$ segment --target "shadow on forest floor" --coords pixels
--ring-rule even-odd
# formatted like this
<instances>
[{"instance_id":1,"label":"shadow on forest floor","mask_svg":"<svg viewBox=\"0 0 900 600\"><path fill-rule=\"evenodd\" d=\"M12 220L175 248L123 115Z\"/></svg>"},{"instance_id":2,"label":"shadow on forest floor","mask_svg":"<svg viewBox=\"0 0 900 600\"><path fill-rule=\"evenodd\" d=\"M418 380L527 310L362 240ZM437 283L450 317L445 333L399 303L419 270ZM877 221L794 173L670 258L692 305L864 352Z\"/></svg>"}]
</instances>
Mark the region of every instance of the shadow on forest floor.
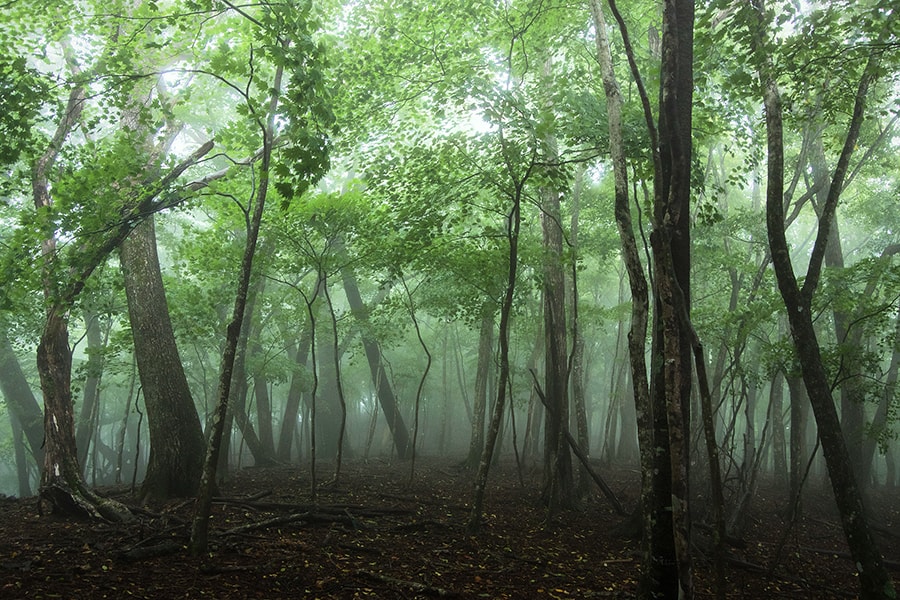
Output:
<instances>
[{"instance_id":1,"label":"shadow on forest floor","mask_svg":"<svg viewBox=\"0 0 900 600\"><path fill-rule=\"evenodd\" d=\"M192 502L175 502L142 510L136 523L117 525L63 521L51 516L39 517L34 499L0 501L0 598L403 598L436 597L506 599L553 598L629 598L636 592L639 542L614 533L623 521L596 492L580 512L562 512L548 527L539 500L539 474L527 473L523 487L512 464L493 469L486 498L485 525L478 537L467 536L465 528L472 489L471 476L448 460L418 458L413 484L409 483L409 463L376 460L347 462L338 486L320 488L317 506L310 505L308 467L244 469L222 487L223 500L214 505L210 554L198 560L185 553ZM785 526L765 485L755 501L745 544L729 549L729 598L851 598L857 595L856 579L830 495L822 491L806 502L805 515L791 533L773 576L765 574ZM878 496L877 536L896 579L900 576L900 505L895 494ZM633 506L638 486L637 472L622 470L603 474L627 507ZM698 543L695 577L698 598L713 598L711 570ZM330 478L332 466L322 463L318 477Z\"/></svg>"}]
</instances>

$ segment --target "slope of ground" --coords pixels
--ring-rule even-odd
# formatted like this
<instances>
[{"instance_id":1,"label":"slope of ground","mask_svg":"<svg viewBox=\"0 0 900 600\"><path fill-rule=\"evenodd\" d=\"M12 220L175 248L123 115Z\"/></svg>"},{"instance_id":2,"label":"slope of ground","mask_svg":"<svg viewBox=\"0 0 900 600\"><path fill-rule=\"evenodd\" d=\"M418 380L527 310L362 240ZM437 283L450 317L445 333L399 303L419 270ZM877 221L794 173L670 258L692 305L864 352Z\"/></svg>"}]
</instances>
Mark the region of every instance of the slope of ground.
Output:
<instances>
[{"instance_id":1,"label":"slope of ground","mask_svg":"<svg viewBox=\"0 0 900 600\"><path fill-rule=\"evenodd\" d=\"M476 537L468 535L465 528L472 493L471 474L456 468L449 460L420 459L410 482L410 463L376 461L346 463L338 485L320 487L316 504L311 502L309 468L246 469L222 486L222 498L214 507L210 554L195 560L184 549L189 529L190 501L142 509L135 523L116 525L65 521L52 516L39 516L35 500L0 500L0 598L318 598L322 599L447 597L503 599L556 598L628 598L634 595L639 567L638 541L616 533L623 523L599 494L586 502L583 510L559 513L551 521L539 501L537 473L519 474L513 464L494 469L487 495L484 528ZM856 578L829 498L807 504L804 518L792 529L777 560L775 556L785 524L772 507L774 503L763 493L756 499L744 545L729 548L729 598L855 598ZM898 504L885 496L877 525L882 548L891 567L900 561ZM638 474L625 471L605 475L626 506L634 506ZM697 598L713 598L711 566L704 561L703 543L698 540L696 572ZM333 466L322 464L318 478L328 480Z\"/></svg>"}]
</instances>

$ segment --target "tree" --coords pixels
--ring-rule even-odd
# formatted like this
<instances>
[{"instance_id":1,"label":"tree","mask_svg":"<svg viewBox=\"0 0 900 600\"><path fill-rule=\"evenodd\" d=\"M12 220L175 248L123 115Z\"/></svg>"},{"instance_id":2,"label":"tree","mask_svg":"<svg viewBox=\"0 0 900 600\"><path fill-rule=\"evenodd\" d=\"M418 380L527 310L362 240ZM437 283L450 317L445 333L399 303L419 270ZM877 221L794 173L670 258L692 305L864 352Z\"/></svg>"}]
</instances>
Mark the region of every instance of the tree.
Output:
<instances>
[{"instance_id":1,"label":"tree","mask_svg":"<svg viewBox=\"0 0 900 600\"><path fill-rule=\"evenodd\" d=\"M120 258L128 303L128 310L142 390L147 411L150 436L150 454L147 472L142 487L142 498L155 501L193 495L197 491L205 442L200 422L184 372L171 323L158 259L154 221L151 217L136 227L121 245Z\"/></svg>"},{"instance_id":2,"label":"tree","mask_svg":"<svg viewBox=\"0 0 900 600\"><path fill-rule=\"evenodd\" d=\"M194 555L203 554L207 548L209 519L235 361L250 290L254 259L271 181L286 203L307 191L328 170L330 145L328 141L333 122L322 70L325 49L312 36L316 26L309 6L270 5L263 4L254 15L232 6L245 33L254 39L261 35L265 41L268 57L274 65L271 79L258 76L251 51L251 64L239 66L236 76L245 76L249 83L245 88L231 87L242 94L250 131L261 140L257 186L255 161L251 161L252 178L246 208L242 206L246 235L231 316L227 329L220 370L217 399L210 431L208 446L192 521L190 548ZM273 163L279 115L286 118L287 144L279 150L284 162ZM251 95L252 84L263 91L261 96Z\"/></svg>"},{"instance_id":3,"label":"tree","mask_svg":"<svg viewBox=\"0 0 900 600\"><path fill-rule=\"evenodd\" d=\"M0 330L0 387L9 411L17 420L28 443L31 456L39 467L43 462L43 421L41 409L22 370L21 366L5 330Z\"/></svg>"},{"instance_id":4,"label":"tree","mask_svg":"<svg viewBox=\"0 0 900 600\"><path fill-rule=\"evenodd\" d=\"M663 13L658 124L654 120L649 97L644 87L625 23L614 1L610 0L610 7L619 25L632 74L638 87L652 155L653 191L651 247L653 262L654 315L651 378L649 392L652 423L652 469L642 491L644 518L644 570L640 593L642 597L689 597L693 594L688 501L688 477L690 425L690 404L693 339L690 323L690 187L691 177L694 4L688 0L665 0Z\"/></svg>"},{"instance_id":5,"label":"tree","mask_svg":"<svg viewBox=\"0 0 900 600\"><path fill-rule=\"evenodd\" d=\"M544 499L548 506L550 515L554 514L557 507L570 508L574 502L574 484L571 455L567 438L570 417L569 382L570 377L568 335L568 322L566 316L566 285L563 243L564 234L559 191L551 180L550 184L543 186L540 192L540 219L544 250L544 260L542 278L542 289L545 343L544 397L546 414L544 458ZM558 143L552 132L544 136L543 142L549 163L559 161ZM549 58L544 64L544 77L549 78L552 66Z\"/></svg>"},{"instance_id":6,"label":"tree","mask_svg":"<svg viewBox=\"0 0 900 600\"><path fill-rule=\"evenodd\" d=\"M797 281L784 229L784 150L782 101L772 62L767 12L763 0L757 0L752 4L751 43L763 96L766 118L768 161L766 205L769 242L779 290L784 301L803 378L815 416L832 486L845 535L859 575L861 598L896 598L896 593L870 529L848 451L843 436L828 376L825 370L812 317L812 298L818 286L831 228L852 153L856 145L865 110L867 93L877 75L878 55L870 55L859 81L854 100L854 106L845 141L830 182L828 196L820 211L816 240L802 287Z\"/></svg>"}]
</instances>

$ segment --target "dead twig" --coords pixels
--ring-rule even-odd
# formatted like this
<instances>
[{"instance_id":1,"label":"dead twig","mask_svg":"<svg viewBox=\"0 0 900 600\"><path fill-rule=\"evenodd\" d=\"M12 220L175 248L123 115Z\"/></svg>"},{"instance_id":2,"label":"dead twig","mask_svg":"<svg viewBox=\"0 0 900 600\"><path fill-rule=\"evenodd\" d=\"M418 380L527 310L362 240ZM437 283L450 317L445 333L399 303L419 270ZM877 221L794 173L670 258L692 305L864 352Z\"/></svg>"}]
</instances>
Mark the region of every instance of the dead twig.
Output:
<instances>
[{"instance_id":1,"label":"dead twig","mask_svg":"<svg viewBox=\"0 0 900 600\"><path fill-rule=\"evenodd\" d=\"M404 588L420 594L439 597L459 597L460 593L453 591L438 587L430 586L419 582L399 579L364 570L358 570L355 574L395 587Z\"/></svg>"}]
</instances>

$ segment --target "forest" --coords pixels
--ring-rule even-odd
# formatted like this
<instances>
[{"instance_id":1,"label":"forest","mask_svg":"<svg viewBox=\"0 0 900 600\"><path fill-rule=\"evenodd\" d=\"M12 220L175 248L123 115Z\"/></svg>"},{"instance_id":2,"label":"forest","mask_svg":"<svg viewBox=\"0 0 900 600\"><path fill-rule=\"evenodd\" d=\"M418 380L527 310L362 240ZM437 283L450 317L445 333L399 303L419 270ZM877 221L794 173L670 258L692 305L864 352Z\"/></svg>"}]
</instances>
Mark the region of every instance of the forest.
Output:
<instances>
[{"instance_id":1,"label":"forest","mask_svg":"<svg viewBox=\"0 0 900 600\"><path fill-rule=\"evenodd\" d=\"M900 263L900 3L896 0L449 0L0 0L0 523L0 597L258 597L724 598L728 597L897 598L893 579L900 568ZM199 572L213 588L188 587Z\"/></svg>"}]
</instances>

